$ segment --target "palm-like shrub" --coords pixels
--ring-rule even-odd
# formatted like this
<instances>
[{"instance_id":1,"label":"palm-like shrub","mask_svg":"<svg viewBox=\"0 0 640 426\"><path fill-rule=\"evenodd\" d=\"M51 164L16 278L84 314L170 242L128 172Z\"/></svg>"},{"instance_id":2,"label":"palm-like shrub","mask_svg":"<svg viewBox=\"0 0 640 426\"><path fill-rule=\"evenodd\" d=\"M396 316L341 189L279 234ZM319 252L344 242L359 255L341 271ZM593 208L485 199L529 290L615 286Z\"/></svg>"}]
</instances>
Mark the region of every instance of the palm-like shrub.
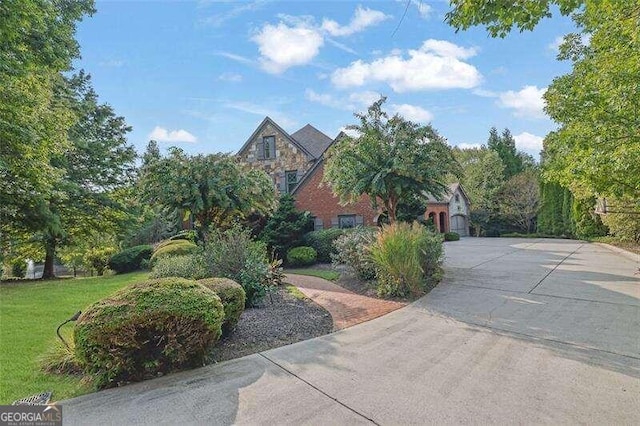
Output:
<instances>
[{"instance_id":1,"label":"palm-like shrub","mask_svg":"<svg viewBox=\"0 0 640 426\"><path fill-rule=\"evenodd\" d=\"M384 227L370 247L371 258L374 262L378 281L378 293L382 296L402 297L407 296L418 296L424 293L432 283L432 279L438 276L439 269L443 253L441 236L430 232L423 226L415 222L410 225L406 223L395 223Z\"/></svg>"}]
</instances>

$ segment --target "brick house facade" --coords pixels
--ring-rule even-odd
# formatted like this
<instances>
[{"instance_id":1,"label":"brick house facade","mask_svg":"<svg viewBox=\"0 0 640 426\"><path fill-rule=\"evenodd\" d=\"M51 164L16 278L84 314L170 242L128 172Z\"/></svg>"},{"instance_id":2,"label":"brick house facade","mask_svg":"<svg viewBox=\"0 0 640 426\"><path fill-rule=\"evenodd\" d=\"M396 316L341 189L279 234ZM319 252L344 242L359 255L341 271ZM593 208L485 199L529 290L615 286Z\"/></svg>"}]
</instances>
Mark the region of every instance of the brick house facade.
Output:
<instances>
[{"instance_id":1,"label":"brick house facade","mask_svg":"<svg viewBox=\"0 0 640 426\"><path fill-rule=\"evenodd\" d=\"M295 205L298 210L311 212L314 218L314 229L317 230L335 227L376 226L379 213L371 207L370 198L366 195L361 196L359 200L354 203L344 206L340 205L338 197L334 196L330 188L322 184L324 173L324 163L321 159L317 164L300 183L295 189L292 195L296 198Z\"/></svg>"},{"instance_id":2,"label":"brick house facade","mask_svg":"<svg viewBox=\"0 0 640 426\"><path fill-rule=\"evenodd\" d=\"M322 184L324 173L323 154L343 133L332 139L309 124L290 135L267 116L236 154L241 162L263 170L273 179L274 185L280 194L288 193L294 196L298 210L308 211L314 216L316 230L334 227L376 226L381 212L373 209L368 196L364 195L357 201L345 206L341 205L328 186ZM468 216L469 206L468 199L461 186L456 183L451 186L448 194L441 200L430 197L424 217L433 219L437 229L441 232L455 231L464 236L469 234Z\"/></svg>"}]
</instances>

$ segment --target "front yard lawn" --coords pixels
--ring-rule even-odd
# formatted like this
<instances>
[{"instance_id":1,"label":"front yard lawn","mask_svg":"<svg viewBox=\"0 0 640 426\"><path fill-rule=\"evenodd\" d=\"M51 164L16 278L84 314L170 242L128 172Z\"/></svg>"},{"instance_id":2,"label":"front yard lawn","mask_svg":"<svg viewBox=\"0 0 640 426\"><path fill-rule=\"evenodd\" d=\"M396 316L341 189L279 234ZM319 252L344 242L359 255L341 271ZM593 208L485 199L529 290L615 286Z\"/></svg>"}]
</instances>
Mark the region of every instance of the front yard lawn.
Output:
<instances>
[{"instance_id":1,"label":"front yard lawn","mask_svg":"<svg viewBox=\"0 0 640 426\"><path fill-rule=\"evenodd\" d=\"M58 340L55 332L58 325L80 310L100 299L129 284L147 278L148 272L136 272L117 276L13 283L0 285L0 404L9 404L15 400L48 390L53 390L53 400L65 399L91 391L90 387L82 383L79 378L45 373L40 368L39 358ZM74 327L72 323L62 328L70 330Z\"/></svg>"},{"instance_id":2,"label":"front yard lawn","mask_svg":"<svg viewBox=\"0 0 640 426\"><path fill-rule=\"evenodd\" d=\"M336 281L340 277L340 273L332 270L323 269L307 268L288 268L284 270L285 273L303 275L313 276L325 279L331 281Z\"/></svg>"}]
</instances>

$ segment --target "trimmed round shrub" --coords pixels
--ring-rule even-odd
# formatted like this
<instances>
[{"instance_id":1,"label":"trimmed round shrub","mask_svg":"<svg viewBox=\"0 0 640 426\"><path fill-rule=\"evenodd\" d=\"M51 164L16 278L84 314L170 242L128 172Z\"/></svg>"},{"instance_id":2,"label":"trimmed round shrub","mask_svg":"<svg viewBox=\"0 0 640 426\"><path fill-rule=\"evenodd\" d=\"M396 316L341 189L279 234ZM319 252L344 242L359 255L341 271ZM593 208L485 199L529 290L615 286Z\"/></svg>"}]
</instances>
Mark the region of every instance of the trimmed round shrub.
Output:
<instances>
[{"instance_id":1,"label":"trimmed round shrub","mask_svg":"<svg viewBox=\"0 0 640 426\"><path fill-rule=\"evenodd\" d=\"M153 247L150 245L140 245L128 248L116 254L111 257L108 264L110 269L111 269L117 273L123 273L130 272L142 269L143 261L148 261L153 253Z\"/></svg>"},{"instance_id":2,"label":"trimmed round shrub","mask_svg":"<svg viewBox=\"0 0 640 426\"><path fill-rule=\"evenodd\" d=\"M228 335L234 330L245 307L245 292L241 285L231 279L225 278L209 278L196 281L211 290L219 296L223 305L225 316L222 326L222 332L224 336Z\"/></svg>"},{"instance_id":3,"label":"trimmed round shrub","mask_svg":"<svg viewBox=\"0 0 640 426\"><path fill-rule=\"evenodd\" d=\"M311 247L301 246L290 249L287 253L287 261L290 266L305 266L312 265L316 262L317 258L317 254L316 250Z\"/></svg>"},{"instance_id":4,"label":"trimmed round shrub","mask_svg":"<svg viewBox=\"0 0 640 426\"><path fill-rule=\"evenodd\" d=\"M458 233L454 232L448 232L444 234L444 240L447 241L456 241L460 240L460 236Z\"/></svg>"},{"instance_id":5,"label":"trimmed round shrub","mask_svg":"<svg viewBox=\"0 0 640 426\"><path fill-rule=\"evenodd\" d=\"M206 278L212 276L203 254L197 253L196 254L180 255L159 258L155 263L150 274L150 278L158 278L177 277L196 280Z\"/></svg>"},{"instance_id":6,"label":"trimmed round shrub","mask_svg":"<svg viewBox=\"0 0 640 426\"><path fill-rule=\"evenodd\" d=\"M124 382L137 381L174 371L203 365L205 358L221 334L221 326L224 319L224 310L219 297L212 291L194 281L177 278L166 278L135 283L92 305L85 310L76 323L74 330L75 351L86 372L93 376L98 388L112 387Z\"/></svg>"},{"instance_id":7,"label":"trimmed round shrub","mask_svg":"<svg viewBox=\"0 0 640 426\"><path fill-rule=\"evenodd\" d=\"M337 249L333 246L336 239L345 233L345 230L338 228L330 228L328 229L320 230L307 233L303 238L304 244L315 249L317 253L317 261L327 263L332 261L331 254L337 254Z\"/></svg>"},{"instance_id":8,"label":"trimmed round shrub","mask_svg":"<svg viewBox=\"0 0 640 426\"><path fill-rule=\"evenodd\" d=\"M151 264L154 264L160 258L173 256L184 255L195 253L198 249L198 247L196 244L186 240L172 240L156 248L153 254L150 259Z\"/></svg>"}]
</instances>

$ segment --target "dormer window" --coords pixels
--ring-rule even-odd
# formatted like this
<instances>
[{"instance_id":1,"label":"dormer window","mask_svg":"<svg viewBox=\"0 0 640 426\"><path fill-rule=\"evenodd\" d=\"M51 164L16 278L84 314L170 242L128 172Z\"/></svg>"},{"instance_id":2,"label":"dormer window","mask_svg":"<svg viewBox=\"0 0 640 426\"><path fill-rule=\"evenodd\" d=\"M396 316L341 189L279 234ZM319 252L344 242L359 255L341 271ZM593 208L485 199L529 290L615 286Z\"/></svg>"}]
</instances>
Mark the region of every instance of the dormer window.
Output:
<instances>
[{"instance_id":1,"label":"dormer window","mask_svg":"<svg viewBox=\"0 0 640 426\"><path fill-rule=\"evenodd\" d=\"M273 159L276 157L275 136L264 136L262 142L262 147L259 147L259 154L262 159Z\"/></svg>"}]
</instances>

